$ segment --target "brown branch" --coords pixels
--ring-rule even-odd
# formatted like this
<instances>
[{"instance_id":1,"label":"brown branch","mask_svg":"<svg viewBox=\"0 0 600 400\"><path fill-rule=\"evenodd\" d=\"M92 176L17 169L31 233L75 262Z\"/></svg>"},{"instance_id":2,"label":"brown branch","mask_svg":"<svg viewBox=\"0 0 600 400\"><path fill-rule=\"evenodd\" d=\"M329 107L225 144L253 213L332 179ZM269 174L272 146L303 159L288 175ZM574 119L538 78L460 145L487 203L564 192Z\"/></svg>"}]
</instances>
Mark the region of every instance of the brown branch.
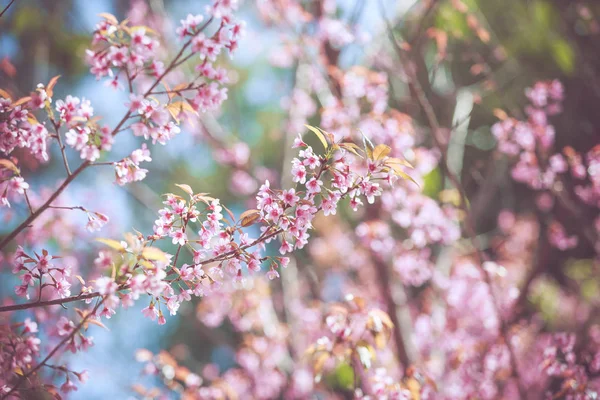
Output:
<instances>
[{"instance_id":1,"label":"brown branch","mask_svg":"<svg viewBox=\"0 0 600 400\"><path fill-rule=\"evenodd\" d=\"M91 292L93 293L83 294L83 293L78 295L64 298L56 299L45 301L39 301L31 303L20 304L5 306L0 307L0 313L13 311L24 310L37 307L41 307L55 305L61 305L66 304L72 302L83 300L90 299L100 296L100 292ZM124 288L118 290L124 290Z\"/></svg>"},{"instance_id":2,"label":"brown branch","mask_svg":"<svg viewBox=\"0 0 600 400\"><path fill-rule=\"evenodd\" d=\"M33 207L32 207L26 188L24 191L24 196L26 200L26 204L27 204L30 215L34 213Z\"/></svg>"},{"instance_id":3,"label":"brown branch","mask_svg":"<svg viewBox=\"0 0 600 400\"><path fill-rule=\"evenodd\" d=\"M440 137L443 132L432 105L425 94L414 68L406 65L405 60L405 55L410 58L411 54L407 51L403 51L397 42L390 23L386 17L382 7L382 17L386 23L389 36L393 46L397 53L399 65L406 75L408 80L408 84L415 96L424 113L429 126L432 131L432 138L435 145L440 151L440 166L452 184L459 192L461 198L460 207L465 215L464 228L475 249L474 253L477 259L477 264L489 289L496 316L500 326L500 334L509 350L512 374L516 381L521 399L526 398L526 391L520 378L516 355L510 340L508 331L509 327L502 317L498 300L494 292L491 278L489 274L483 267L483 263L491 260L482 250L472 221L469 216L468 199L465 189L460 182L459 178L448 168L448 164L445 146L440 142Z\"/></svg>"},{"instance_id":4,"label":"brown branch","mask_svg":"<svg viewBox=\"0 0 600 400\"><path fill-rule=\"evenodd\" d=\"M15 229L0 242L0 251L9 243L22 231L26 228L42 214L51 204L66 188L89 164L89 161L85 161L69 176L65 180L53 194L49 198L45 203L34 212Z\"/></svg>"},{"instance_id":5,"label":"brown branch","mask_svg":"<svg viewBox=\"0 0 600 400\"><path fill-rule=\"evenodd\" d=\"M0 18L4 15L14 2L16 0L11 0L9 3L3 10L0 14Z\"/></svg>"},{"instance_id":6,"label":"brown branch","mask_svg":"<svg viewBox=\"0 0 600 400\"><path fill-rule=\"evenodd\" d=\"M406 349L406 345L401 330L396 308L397 306L394 299L391 288L392 277L390 275L387 264L381 261L378 257L374 256L373 258L381 292L387 307L388 314L390 317L394 326L393 332L393 336L397 352L398 360L401 364L404 371L411 365L411 361Z\"/></svg>"},{"instance_id":7,"label":"brown branch","mask_svg":"<svg viewBox=\"0 0 600 400\"><path fill-rule=\"evenodd\" d=\"M91 165L91 161L85 161L71 174L67 176L65 180L43 205L34 212L14 230L0 242L0 251L17 236L21 232L26 228L41 215L78 175ZM143 97L146 97L156 87L169 72L171 72L186 49L190 46L192 39L190 39L184 44L179 52L164 71L155 81L149 89L144 93ZM128 111L111 133L112 136L115 136L126 121L130 116L132 112ZM198 34L204 30L213 19L212 16L197 33Z\"/></svg>"},{"instance_id":8,"label":"brown branch","mask_svg":"<svg viewBox=\"0 0 600 400\"><path fill-rule=\"evenodd\" d=\"M68 176L72 175L69 165L65 149L66 147L62 140L58 124L53 120L55 119L51 119L51 122L54 127L56 133L56 137L59 145L64 166Z\"/></svg>"},{"instance_id":9,"label":"brown branch","mask_svg":"<svg viewBox=\"0 0 600 400\"><path fill-rule=\"evenodd\" d=\"M405 370L411 363L411 361L406 350L406 344L400 326L400 322L398 318L397 305L392 294L392 287L391 289L392 278L389 273L387 264L379 258L378 255L371 252L371 255L374 261L377 276L386 307L394 326L393 331L394 340L397 351L397 359ZM324 42L320 49L321 58L325 68L330 89L333 95L342 103L342 96L341 83L339 80L339 76L336 72L338 63L339 51L333 49L328 42ZM367 212L374 218L378 218L378 209L369 206ZM318 8L321 12L322 3Z\"/></svg>"}]
</instances>

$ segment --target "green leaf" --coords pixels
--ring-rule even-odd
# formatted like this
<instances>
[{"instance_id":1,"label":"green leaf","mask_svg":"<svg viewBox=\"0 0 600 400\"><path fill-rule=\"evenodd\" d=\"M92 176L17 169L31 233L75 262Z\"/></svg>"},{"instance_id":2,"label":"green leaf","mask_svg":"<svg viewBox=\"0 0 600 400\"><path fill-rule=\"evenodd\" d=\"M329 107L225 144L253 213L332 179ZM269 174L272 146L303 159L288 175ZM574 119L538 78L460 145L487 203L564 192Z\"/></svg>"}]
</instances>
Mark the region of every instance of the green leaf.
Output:
<instances>
[{"instance_id":1,"label":"green leaf","mask_svg":"<svg viewBox=\"0 0 600 400\"><path fill-rule=\"evenodd\" d=\"M167 262L168 258L166 254L161 250L157 248L153 247L147 247L142 250L142 257L143 257L147 260L151 260Z\"/></svg>"},{"instance_id":2,"label":"green leaf","mask_svg":"<svg viewBox=\"0 0 600 400\"><path fill-rule=\"evenodd\" d=\"M355 377L353 367L347 363L342 362L330 373L325 376L325 381L328 387L330 387L334 389L351 390L354 388Z\"/></svg>"},{"instance_id":3,"label":"green leaf","mask_svg":"<svg viewBox=\"0 0 600 400\"><path fill-rule=\"evenodd\" d=\"M563 72L567 74L571 74L574 70L575 62L575 55L573 50L569 43L564 40L560 39L555 39L550 43L553 58L556 63Z\"/></svg>"},{"instance_id":4,"label":"green leaf","mask_svg":"<svg viewBox=\"0 0 600 400\"><path fill-rule=\"evenodd\" d=\"M371 141L361 132L362 137L363 141L363 144L365 152L366 153L368 158L372 160L374 159L373 152L375 148L375 147Z\"/></svg>"},{"instance_id":5,"label":"green leaf","mask_svg":"<svg viewBox=\"0 0 600 400\"><path fill-rule=\"evenodd\" d=\"M116 250L120 251L125 250L121 243L115 240L102 238L96 238L95 240L108 246Z\"/></svg>"},{"instance_id":6,"label":"green leaf","mask_svg":"<svg viewBox=\"0 0 600 400\"><path fill-rule=\"evenodd\" d=\"M384 158L391 152L391 148L388 146L384 144L379 144L374 148L373 152L373 156L374 160L378 161L383 159Z\"/></svg>"},{"instance_id":7,"label":"green leaf","mask_svg":"<svg viewBox=\"0 0 600 400\"><path fill-rule=\"evenodd\" d=\"M427 196L432 198L437 199L438 194L442 189L442 177L439 169L435 168L423 177L423 193Z\"/></svg>"},{"instance_id":8,"label":"green leaf","mask_svg":"<svg viewBox=\"0 0 600 400\"><path fill-rule=\"evenodd\" d=\"M309 129L310 131L314 133L321 142L326 150L327 150L328 146L327 139L326 141L325 137L321 131L317 128L313 126L309 125L305 125L305 127Z\"/></svg>"},{"instance_id":9,"label":"green leaf","mask_svg":"<svg viewBox=\"0 0 600 400\"><path fill-rule=\"evenodd\" d=\"M344 149L354 154L359 157L363 158L363 156L358 153L357 150L361 150L360 147L353 143L347 142L349 143L341 143L340 142L339 147Z\"/></svg>"}]
</instances>

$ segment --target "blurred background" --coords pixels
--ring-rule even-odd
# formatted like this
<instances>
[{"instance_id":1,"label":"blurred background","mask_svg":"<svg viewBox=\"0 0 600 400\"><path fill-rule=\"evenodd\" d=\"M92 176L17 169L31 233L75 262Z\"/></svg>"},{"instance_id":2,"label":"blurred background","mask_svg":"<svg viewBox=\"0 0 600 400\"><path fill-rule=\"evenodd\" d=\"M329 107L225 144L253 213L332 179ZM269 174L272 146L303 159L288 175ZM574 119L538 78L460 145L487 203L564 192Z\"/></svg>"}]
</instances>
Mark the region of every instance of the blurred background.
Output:
<instances>
[{"instance_id":1,"label":"blurred background","mask_svg":"<svg viewBox=\"0 0 600 400\"><path fill-rule=\"evenodd\" d=\"M463 38L448 42L446 62L437 70L428 67L432 84L427 90L442 121L450 126L458 108L471 117L467 128L456 139L463 150L457 162L467 191L480 194L472 202L476 210L478 232L495 230L498 212L505 207L521 211L534 210L536 198L527 189L509 180L508 164L488 161L495 142L489 127L498 120L492 110L500 108L519 116L525 103L523 89L542 79L560 79L567 94L562 116L556 120L557 147L569 145L581 152L600 142L600 26L596 17L600 8L596 1L528 0L464 0L485 29L477 33L490 36L485 43L477 39L469 21L445 1L426 28L437 27ZM70 202L110 216L111 223L96 236L113 238L133 229L150 233L160 202L160 193L173 192L173 183L188 183L198 192L209 192L237 213L245 208L244 200L256 190L259 182L267 178L276 179L288 170L284 162L285 135L294 135L298 132L285 132L287 109L295 78L294 68L279 64L273 50L282 43L278 30L259 19L254 1L243 1L239 18L247 22L247 32L234 59L227 61L232 74L229 97L219 115L204 115L200 125L189 125L167 146L153 146L148 179L122 187L112 184L114 177L111 167L90 169L66 192ZM63 75L55 90L55 100L71 94L88 98L105 123L115 125L127 100L124 94L94 80L83 60L100 12L108 12L120 19L148 13L160 15L155 25L173 41L175 26L189 13L202 13L206 2L195 0L17 0L0 20L0 86L24 94L56 75ZM95 347L73 359L72 369L87 369L94 378L72 395L76 399L127 398L134 370L141 374L141 365L134 360L134 350L143 347L151 350L184 348L199 362L213 362L224 370L235 363L228 343L236 338L226 325L219 334L195 320L193 304L183 304L178 314L161 327L141 316L141 305L119 312L110 322L110 332L95 330ZM339 65L359 64L370 56L378 44L387 40L381 5L399 34L413 31L420 20L411 18L415 1L338 0L339 15L355 18L357 29L375 45L363 46L358 42L343 49ZM63 175L61 160L55 153L48 165L23 165L24 173L32 187L51 186ZM546 292L567 283L564 268L565 259L587 259L593 255L593 248L583 245L568 253L550 253L547 258L548 268L556 279ZM238 169L220 167L215 161L231 153L255 165L253 177L231 176ZM435 170L425 177L424 192L435 198L443 188L440 170ZM137 137L120 135L114 146L113 157L128 156ZM73 238L74 255L81 251L79 265L85 265L86 249L92 236ZM11 231L20 218L1 218L0 233ZM437 54L433 45L423 61L432 66ZM414 104L397 104L398 110L412 115ZM598 296L598 285L588 286L586 296ZM85 224L85 216L72 213L73 223ZM2 279L0 291L12 291L11 283ZM482 96L461 96L482 88ZM578 223L565 216L563 223L567 226ZM479 189L489 181L489 191ZM243 142L248 148L231 146Z\"/></svg>"}]
</instances>

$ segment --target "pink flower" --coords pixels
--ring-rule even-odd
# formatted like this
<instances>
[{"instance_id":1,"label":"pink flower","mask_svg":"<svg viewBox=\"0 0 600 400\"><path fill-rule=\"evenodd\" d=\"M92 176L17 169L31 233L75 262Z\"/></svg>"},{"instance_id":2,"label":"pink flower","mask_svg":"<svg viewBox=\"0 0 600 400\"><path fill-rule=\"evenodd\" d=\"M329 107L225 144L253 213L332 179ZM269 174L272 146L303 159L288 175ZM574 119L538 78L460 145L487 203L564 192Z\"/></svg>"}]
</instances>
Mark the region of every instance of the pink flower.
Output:
<instances>
[{"instance_id":1,"label":"pink flower","mask_svg":"<svg viewBox=\"0 0 600 400\"><path fill-rule=\"evenodd\" d=\"M142 107L144 98L142 95L140 95L132 93L129 97L130 101L131 102L127 103L126 104L130 111L135 112L136 112Z\"/></svg>"},{"instance_id":2,"label":"pink flower","mask_svg":"<svg viewBox=\"0 0 600 400\"><path fill-rule=\"evenodd\" d=\"M57 326L57 332L59 336L65 336L71 333L74 328L75 328L75 324L64 316L62 316L59 320L56 326Z\"/></svg>"},{"instance_id":3,"label":"pink flower","mask_svg":"<svg viewBox=\"0 0 600 400\"><path fill-rule=\"evenodd\" d=\"M297 164L299 165L295 165L292 167L292 171L293 181L296 182L303 184L306 182L307 172L306 174L306 169L303 165Z\"/></svg>"},{"instance_id":4,"label":"pink flower","mask_svg":"<svg viewBox=\"0 0 600 400\"><path fill-rule=\"evenodd\" d=\"M101 277L96 280L95 285L96 290L102 295L111 295L115 293L118 287L117 283L113 279L109 277Z\"/></svg>"},{"instance_id":5,"label":"pink flower","mask_svg":"<svg viewBox=\"0 0 600 400\"><path fill-rule=\"evenodd\" d=\"M337 203L341 197L338 192L333 192L323 197L321 205L323 211L325 216L331 215L335 215L337 210Z\"/></svg>"},{"instance_id":6,"label":"pink flower","mask_svg":"<svg viewBox=\"0 0 600 400\"><path fill-rule=\"evenodd\" d=\"M300 198L296 195L295 188L294 190L293 188L283 192L281 197L282 199L285 203L286 204L291 207L295 206L297 202Z\"/></svg>"},{"instance_id":7,"label":"pink flower","mask_svg":"<svg viewBox=\"0 0 600 400\"><path fill-rule=\"evenodd\" d=\"M10 190L19 194L24 194L25 190L29 189L29 184L25 182L23 178L19 176L15 176L9 180L8 186Z\"/></svg>"},{"instance_id":8,"label":"pink flower","mask_svg":"<svg viewBox=\"0 0 600 400\"><path fill-rule=\"evenodd\" d=\"M312 178L306 183L306 187L309 194L315 194L320 192L321 191L321 187L324 183L320 180L315 179L317 178Z\"/></svg>"},{"instance_id":9,"label":"pink flower","mask_svg":"<svg viewBox=\"0 0 600 400\"><path fill-rule=\"evenodd\" d=\"M29 318L26 318L24 322L23 321L24 329L23 333L34 333L38 332L38 327L37 323L33 321Z\"/></svg>"},{"instance_id":10,"label":"pink flower","mask_svg":"<svg viewBox=\"0 0 600 400\"><path fill-rule=\"evenodd\" d=\"M52 257L45 249L42 256L38 258L38 262L36 265L36 267L40 273L44 274L48 272L49 269L55 267L51 263Z\"/></svg>"},{"instance_id":11,"label":"pink flower","mask_svg":"<svg viewBox=\"0 0 600 400\"><path fill-rule=\"evenodd\" d=\"M101 213L95 212L91 212L93 213L87 212L88 219L88 223L86 225L86 229L91 232L100 230L103 226L107 224L109 220L107 216Z\"/></svg>"},{"instance_id":12,"label":"pink flower","mask_svg":"<svg viewBox=\"0 0 600 400\"><path fill-rule=\"evenodd\" d=\"M67 378L66 382L62 385L61 384L60 390L65 393L68 393L73 391L77 391L78 388L77 387L74 383Z\"/></svg>"},{"instance_id":13,"label":"pink flower","mask_svg":"<svg viewBox=\"0 0 600 400\"><path fill-rule=\"evenodd\" d=\"M288 242L284 239L282 242L281 246L279 250L280 254L284 255L285 254L290 252L293 251L293 246Z\"/></svg>"},{"instance_id":14,"label":"pink flower","mask_svg":"<svg viewBox=\"0 0 600 400\"><path fill-rule=\"evenodd\" d=\"M274 269L270 269L266 274L266 275L269 280L273 280L280 277L279 273Z\"/></svg>"},{"instance_id":15,"label":"pink flower","mask_svg":"<svg viewBox=\"0 0 600 400\"><path fill-rule=\"evenodd\" d=\"M300 133L299 132L297 136L294 140L292 148L308 147L306 143L304 142Z\"/></svg>"},{"instance_id":16,"label":"pink flower","mask_svg":"<svg viewBox=\"0 0 600 400\"><path fill-rule=\"evenodd\" d=\"M28 299L30 299L28 291L28 285L19 285L15 287L15 294L20 297L24 297Z\"/></svg>"},{"instance_id":17,"label":"pink flower","mask_svg":"<svg viewBox=\"0 0 600 400\"><path fill-rule=\"evenodd\" d=\"M146 317L151 319L152 321L156 320L159 315L159 312L154 305L154 303L150 303L150 305L142 310L142 314Z\"/></svg>"},{"instance_id":18,"label":"pink flower","mask_svg":"<svg viewBox=\"0 0 600 400\"><path fill-rule=\"evenodd\" d=\"M58 280L55 284L55 288L56 292L59 296L59 297L64 298L68 297L72 294L71 293L70 289L71 285L66 279L60 279L62 280Z\"/></svg>"},{"instance_id":19,"label":"pink flower","mask_svg":"<svg viewBox=\"0 0 600 400\"><path fill-rule=\"evenodd\" d=\"M196 30L200 25L205 18L201 15L196 15L188 14L185 20L180 21L181 26L176 29L176 33L181 37L189 36L196 32Z\"/></svg>"}]
</instances>

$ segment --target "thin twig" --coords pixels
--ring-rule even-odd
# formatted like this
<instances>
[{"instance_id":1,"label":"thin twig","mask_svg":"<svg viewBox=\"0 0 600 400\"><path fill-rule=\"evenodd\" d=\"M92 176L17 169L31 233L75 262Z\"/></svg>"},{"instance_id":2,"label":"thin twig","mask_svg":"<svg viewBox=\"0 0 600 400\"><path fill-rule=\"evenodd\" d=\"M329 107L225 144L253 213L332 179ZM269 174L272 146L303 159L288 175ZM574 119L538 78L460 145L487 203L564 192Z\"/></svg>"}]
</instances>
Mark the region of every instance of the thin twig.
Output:
<instances>
[{"instance_id":1,"label":"thin twig","mask_svg":"<svg viewBox=\"0 0 600 400\"><path fill-rule=\"evenodd\" d=\"M479 268L489 289L496 316L500 326L500 333L509 351L512 374L516 381L521 399L526 398L526 390L521 381L515 351L510 341L508 329L509 327L502 317L498 300L494 292L491 278L488 272L482 267L485 262L490 261L488 256L480 249L476 232L469 214L468 205L468 198L465 190L457 176L449 168L446 153L444 146L440 141L442 130L432 105L427 98L413 68L405 66L404 55L410 52L403 51L397 42L390 24L385 15L384 7L380 0L381 14L387 26L388 33L393 46L397 53L399 64L407 76L409 85L413 91L425 115L427 121L433 133L432 138L435 145L440 151L440 167L453 185L459 192L461 198L460 207L465 215L464 228L474 246Z\"/></svg>"},{"instance_id":2,"label":"thin twig","mask_svg":"<svg viewBox=\"0 0 600 400\"><path fill-rule=\"evenodd\" d=\"M72 175L69 165L67 157L65 150L65 145L62 140L58 124L52 119L51 120L51 121L54 127L56 133L56 137L58 142L62 157L64 166L66 170L68 176Z\"/></svg>"},{"instance_id":3,"label":"thin twig","mask_svg":"<svg viewBox=\"0 0 600 400\"><path fill-rule=\"evenodd\" d=\"M14 2L16 0L11 0L10 2L3 10L0 14L0 19L4 14L11 6Z\"/></svg>"},{"instance_id":4,"label":"thin twig","mask_svg":"<svg viewBox=\"0 0 600 400\"><path fill-rule=\"evenodd\" d=\"M0 244L0 252L9 243L21 232L43 213L77 176L83 172L89 166L93 164L89 161L85 161L71 174L67 176L65 180L59 187L40 208L34 212L14 230L4 238ZM179 52L164 71L144 94L143 97L146 97L153 89L157 87L165 76L175 68L179 59L187 48L191 45L192 38L184 44ZM111 136L115 136L119 131L123 125L130 117L132 112L128 111L111 133ZM212 16L197 33L198 34L204 30L213 19Z\"/></svg>"},{"instance_id":5,"label":"thin twig","mask_svg":"<svg viewBox=\"0 0 600 400\"><path fill-rule=\"evenodd\" d=\"M29 197L26 188L24 191L24 196L26 200L27 205L30 213L30 215L34 213Z\"/></svg>"},{"instance_id":6,"label":"thin twig","mask_svg":"<svg viewBox=\"0 0 600 400\"><path fill-rule=\"evenodd\" d=\"M86 294L81 294L74 296L63 298L45 301L39 301L31 303L20 304L5 306L0 307L0 313L13 311L24 310L36 307L42 307L56 305L61 305L66 304L72 302L90 299L100 296L100 292L94 292ZM126 288L121 288L119 290L123 290Z\"/></svg>"}]
</instances>

